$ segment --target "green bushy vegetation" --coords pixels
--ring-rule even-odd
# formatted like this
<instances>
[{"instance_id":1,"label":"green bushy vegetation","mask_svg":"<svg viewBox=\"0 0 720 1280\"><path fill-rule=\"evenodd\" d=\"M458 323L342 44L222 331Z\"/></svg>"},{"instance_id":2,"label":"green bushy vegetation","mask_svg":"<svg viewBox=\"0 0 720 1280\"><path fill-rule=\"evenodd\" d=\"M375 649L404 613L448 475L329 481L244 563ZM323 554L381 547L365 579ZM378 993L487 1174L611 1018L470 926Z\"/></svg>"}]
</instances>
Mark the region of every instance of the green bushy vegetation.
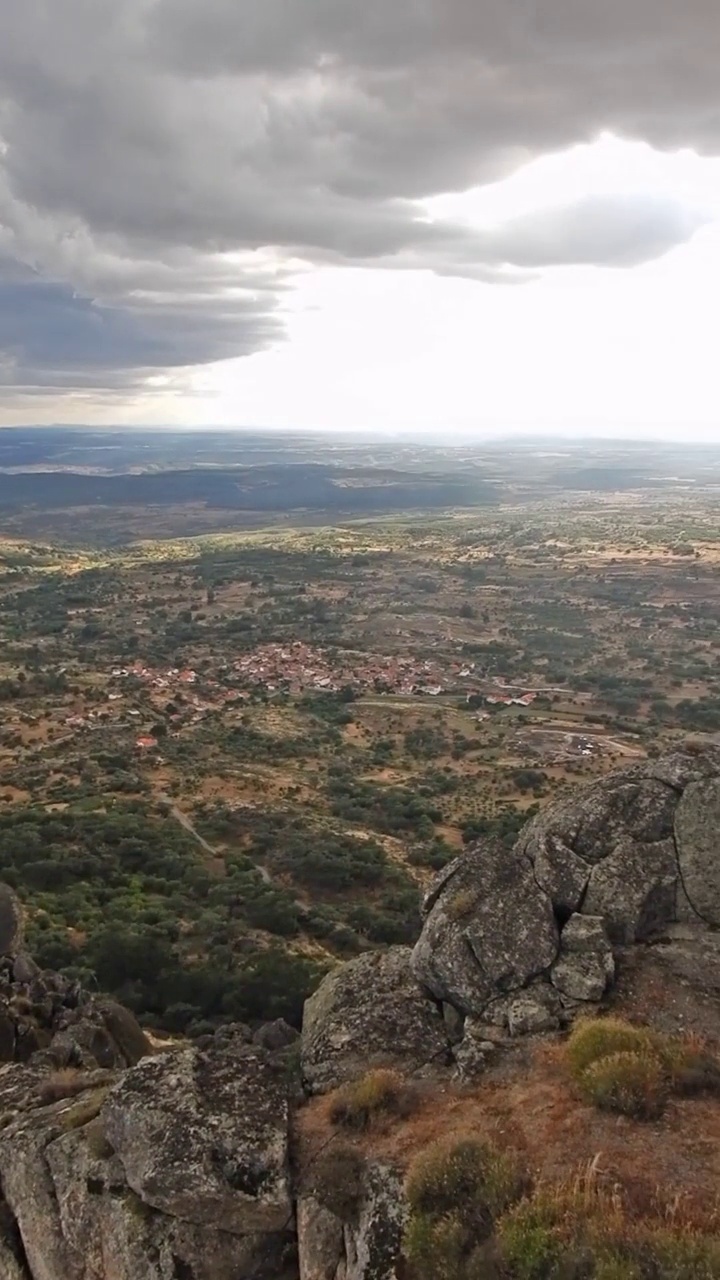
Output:
<instances>
[{"instance_id":1,"label":"green bushy vegetation","mask_svg":"<svg viewBox=\"0 0 720 1280\"><path fill-rule=\"evenodd\" d=\"M613 1111L640 1120L656 1120L663 1114L670 1095L670 1083L660 1057L651 1052L633 1052L623 1051L598 1058L583 1071L578 1082L582 1097L600 1109Z\"/></svg>"},{"instance_id":2,"label":"green bushy vegetation","mask_svg":"<svg viewBox=\"0 0 720 1280\"><path fill-rule=\"evenodd\" d=\"M598 1172L596 1162L566 1182L533 1184L516 1159L475 1138L436 1145L418 1157L408 1172L406 1187L410 1211L403 1245L410 1280L674 1280L720 1280L720 1242L713 1213L686 1214L659 1197L640 1208L633 1203L618 1180L609 1187Z\"/></svg>"},{"instance_id":3,"label":"green bushy vegetation","mask_svg":"<svg viewBox=\"0 0 720 1280\"><path fill-rule=\"evenodd\" d=\"M399 786L385 786L357 778L343 766L337 766L330 774L327 789L331 812L336 816L354 824L392 835L413 835L432 839L434 835L434 823L442 820L442 811L432 799L424 796L417 790Z\"/></svg>"},{"instance_id":4,"label":"green bushy vegetation","mask_svg":"<svg viewBox=\"0 0 720 1280\"><path fill-rule=\"evenodd\" d=\"M409 1170L406 1182L409 1216L405 1239L405 1253L416 1280L483 1280L488 1256L485 1246L493 1235L496 1219L522 1194L523 1180L514 1161L489 1144L475 1139L436 1144L417 1157Z\"/></svg>"},{"instance_id":5,"label":"green bushy vegetation","mask_svg":"<svg viewBox=\"0 0 720 1280\"><path fill-rule=\"evenodd\" d=\"M223 806L197 808L198 826L209 839L220 839L233 848L243 848L242 861L259 864L308 894L312 902L302 917L303 928L317 937L329 939L334 929L343 926L354 932L357 951L366 943L412 943L419 932L419 897L417 885L403 868L391 861L379 841L349 833L290 808L240 808L233 811ZM237 855L230 855L230 865Z\"/></svg>"},{"instance_id":6,"label":"green bushy vegetation","mask_svg":"<svg viewBox=\"0 0 720 1280\"><path fill-rule=\"evenodd\" d=\"M496 1247L501 1262L499 1273L505 1280L560 1280L580 1278L591 1280L717 1280L720 1275L720 1243L712 1219L684 1221L670 1203L659 1202L642 1214L632 1210L620 1186L605 1189L592 1169L567 1184L538 1187L509 1210L497 1224Z\"/></svg>"},{"instance_id":7,"label":"green bushy vegetation","mask_svg":"<svg viewBox=\"0 0 720 1280\"><path fill-rule=\"evenodd\" d=\"M176 822L164 818L141 800L111 803L102 811L51 811L28 807L0 815L0 878L20 890L30 912L28 943L40 965L72 973L112 993L138 1013L178 1031L201 1019L286 1017L297 1024L305 999L323 972L317 965L278 946L256 942L248 948L250 930L260 928L284 938L299 933L298 911L289 893L266 885L247 859L236 860L221 878L207 870L195 842Z\"/></svg>"},{"instance_id":8,"label":"green bushy vegetation","mask_svg":"<svg viewBox=\"0 0 720 1280\"><path fill-rule=\"evenodd\" d=\"M671 1096L704 1092L720 1092L720 1064L703 1048L681 1038L665 1036L614 1017L580 1021L575 1027L565 1048L566 1059L572 1076L582 1097L600 1109L627 1115L638 1120L656 1120L662 1115Z\"/></svg>"}]
</instances>

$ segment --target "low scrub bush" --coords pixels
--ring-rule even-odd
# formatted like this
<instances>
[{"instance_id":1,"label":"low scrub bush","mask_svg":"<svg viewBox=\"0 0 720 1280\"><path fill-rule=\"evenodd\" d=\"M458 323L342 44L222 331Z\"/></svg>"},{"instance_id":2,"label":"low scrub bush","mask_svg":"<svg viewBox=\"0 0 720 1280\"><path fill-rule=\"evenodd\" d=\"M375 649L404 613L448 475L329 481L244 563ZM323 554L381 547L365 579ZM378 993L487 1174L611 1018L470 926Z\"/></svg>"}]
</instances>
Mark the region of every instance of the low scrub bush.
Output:
<instances>
[{"instance_id":1,"label":"low scrub bush","mask_svg":"<svg viewBox=\"0 0 720 1280\"><path fill-rule=\"evenodd\" d=\"M581 1074L578 1084L583 1098L602 1110L610 1110L640 1120L655 1120L663 1114L670 1094L670 1082L662 1061L651 1052L623 1051L598 1059Z\"/></svg>"},{"instance_id":2,"label":"low scrub bush","mask_svg":"<svg viewBox=\"0 0 720 1280\"><path fill-rule=\"evenodd\" d=\"M393 1117L407 1117L415 1107L417 1100L417 1091L393 1070L377 1069L342 1087L333 1100L330 1113L331 1122L336 1125L359 1132L365 1131L379 1121Z\"/></svg>"},{"instance_id":3,"label":"low scrub bush","mask_svg":"<svg viewBox=\"0 0 720 1280\"><path fill-rule=\"evenodd\" d=\"M652 1037L649 1032L620 1019L608 1017L607 1018L582 1020L577 1023L566 1045L566 1057L572 1076L579 1081L586 1069L599 1060L620 1053L633 1053L641 1055L653 1051Z\"/></svg>"},{"instance_id":4,"label":"low scrub bush","mask_svg":"<svg viewBox=\"0 0 720 1280\"><path fill-rule=\"evenodd\" d=\"M405 1240L405 1252L416 1280L477 1280L487 1274L488 1244L492 1237L496 1218L523 1193L523 1181L514 1162L489 1144L475 1139L468 1139L460 1142L435 1144L415 1160L408 1173L406 1191L410 1211Z\"/></svg>"},{"instance_id":5,"label":"low scrub bush","mask_svg":"<svg viewBox=\"0 0 720 1280\"><path fill-rule=\"evenodd\" d=\"M716 1280L720 1277L720 1245L713 1220L702 1226L673 1219L673 1207L660 1205L648 1216L633 1217L617 1185L611 1191L603 1187L593 1166L573 1182L558 1186L542 1186L514 1206L498 1222L495 1243L497 1256L501 1261L499 1274L506 1280L558 1280L562 1277L601 1280Z\"/></svg>"},{"instance_id":6,"label":"low scrub bush","mask_svg":"<svg viewBox=\"0 0 720 1280\"><path fill-rule=\"evenodd\" d=\"M649 1029L635 1026L616 1018L581 1021L575 1028L566 1045L566 1061L583 1099L602 1109L614 1111L641 1120L654 1120L661 1116L671 1095L686 1096L703 1092L720 1092L720 1064L697 1039L664 1036Z\"/></svg>"}]
</instances>

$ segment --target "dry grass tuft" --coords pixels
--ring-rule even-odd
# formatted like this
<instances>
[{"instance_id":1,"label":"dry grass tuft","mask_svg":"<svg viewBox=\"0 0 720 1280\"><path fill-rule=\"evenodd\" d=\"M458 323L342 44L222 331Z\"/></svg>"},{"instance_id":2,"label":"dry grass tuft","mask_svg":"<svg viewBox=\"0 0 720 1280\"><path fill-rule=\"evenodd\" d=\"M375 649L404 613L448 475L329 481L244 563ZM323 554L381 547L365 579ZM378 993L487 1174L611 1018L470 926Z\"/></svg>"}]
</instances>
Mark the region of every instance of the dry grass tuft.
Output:
<instances>
[{"instance_id":1,"label":"dry grass tuft","mask_svg":"<svg viewBox=\"0 0 720 1280\"><path fill-rule=\"evenodd\" d=\"M449 919L457 923L469 918L475 914L477 907L477 893L471 889L464 889L456 893L454 897L445 904L445 912Z\"/></svg>"},{"instance_id":2,"label":"dry grass tuft","mask_svg":"<svg viewBox=\"0 0 720 1280\"><path fill-rule=\"evenodd\" d=\"M593 1280L717 1280L720 1275L720 1240L715 1216L702 1220L684 1216L682 1202L658 1204L641 1215L634 1213L621 1185L607 1181L597 1160L564 1185L540 1185L532 1194L511 1208L498 1224L496 1245L504 1267L501 1274L511 1280L545 1280L552 1276L592 1276Z\"/></svg>"},{"instance_id":3,"label":"dry grass tuft","mask_svg":"<svg viewBox=\"0 0 720 1280\"><path fill-rule=\"evenodd\" d=\"M359 1132L364 1132L379 1122L393 1118L408 1118L418 1104L418 1091L398 1073L387 1069L376 1069L338 1090L332 1101L330 1109L330 1120L333 1125Z\"/></svg>"},{"instance_id":4,"label":"dry grass tuft","mask_svg":"<svg viewBox=\"0 0 720 1280\"><path fill-rule=\"evenodd\" d=\"M74 1068L66 1068L54 1072L41 1082L37 1090L37 1097L40 1105L48 1105L64 1099L74 1097L88 1088L90 1073Z\"/></svg>"}]
</instances>

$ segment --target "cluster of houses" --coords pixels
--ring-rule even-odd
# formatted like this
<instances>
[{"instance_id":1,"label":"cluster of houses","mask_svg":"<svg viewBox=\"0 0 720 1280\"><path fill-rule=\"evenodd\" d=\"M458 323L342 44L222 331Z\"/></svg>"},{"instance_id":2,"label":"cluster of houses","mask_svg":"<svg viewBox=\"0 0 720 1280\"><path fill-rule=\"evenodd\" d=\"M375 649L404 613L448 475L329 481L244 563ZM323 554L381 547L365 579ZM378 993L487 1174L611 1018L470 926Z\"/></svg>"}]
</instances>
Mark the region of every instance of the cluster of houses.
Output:
<instances>
[{"instance_id":1,"label":"cluster of houses","mask_svg":"<svg viewBox=\"0 0 720 1280\"><path fill-rule=\"evenodd\" d=\"M435 696L453 687L458 680L472 675L473 667L457 663L445 668L435 661L407 656L384 656L346 651L336 652L332 655L301 642L288 644L270 643L260 646L234 663L235 672L248 683L261 685L270 691L281 688L296 693L312 690L333 692L348 687L358 690L380 690L405 695L424 693Z\"/></svg>"},{"instance_id":2,"label":"cluster of houses","mask_svg":"<svg viewBox=\"0 0 720 1280\"><path fill-rule=\"evenodd\" d=\"M350 687L353 691L435 696L445 693L463 694L475 709L481 701L493 707L530 706L538 696L537 692L524 692L496 681L490 689L486 680L480 680L474 663L455 661L444 664L434 660L404 655L384 656L352 651L327 651L300 642L263 644L230 664L222 663L222 671L200 675L192 668L174 667L158 670L140 660L111 670L114 680L142 680L159 712L174 693L188 689L182 700L185 712L172 715L171 722L200 720L209 711L249 700L253 688L299 694L310 692L337 692ZM99 727L114 718L108 706L69 715L63 723L67 729ZM158 747L157 739L147 731L136 737L136 748L145 751ZM148 714L129 706L117 707L121 720L139 721ZM116 687L106 695L110 703L125 703L125 696ZM489 712L477 712L477 719L486 719Z\"/></svg>"},{"instance_id":3,"label":"cluster of houses","mask_svg":"<svg viewBox=\"0 0 720 1280\"><path fill-rule=\"evenodd\" d=\"M489 705L529 707L538 695L534 692L518 692L502 686L481 692L475 685L477 678L475 664L458 661L442 664L434 660L404 655L383 656L351 651L328 651L297 641L289 643L266 643L236 660L230 669L239 685L261 687L269 692L286 691L292 694L301 694L309 691L336 692L349 687L357 692L372 691L408 695L422 694L436 696L445 693L466 693L468 699L481 696ZM126 668L113 668L111 675L119 679L133 677L141 680L154 690L171 692L175 687L196 685L201 678L192 668L175 668L159 671L138 661ZM222 692L221 701L232 701L244 695L238 691L229 690L211 677L202 677L203 690ZM122 695L110 694L111 700Z\"/></svg>"},{"instance_id":4,"label":"cluster of houses","mask_svg":"<svg viewBox=\"0 0 720 1280\"><path fill-rule=\"evenodd\" d=\"M157 671L138 661L126 668L113 668L111 674L114 678L122 678L135 677L141 679L155 688L162 689L168 689L178 684L191 685L197 682L197 673L191 669L170 668L162 672Z\"/></svg>"}]
</instances>

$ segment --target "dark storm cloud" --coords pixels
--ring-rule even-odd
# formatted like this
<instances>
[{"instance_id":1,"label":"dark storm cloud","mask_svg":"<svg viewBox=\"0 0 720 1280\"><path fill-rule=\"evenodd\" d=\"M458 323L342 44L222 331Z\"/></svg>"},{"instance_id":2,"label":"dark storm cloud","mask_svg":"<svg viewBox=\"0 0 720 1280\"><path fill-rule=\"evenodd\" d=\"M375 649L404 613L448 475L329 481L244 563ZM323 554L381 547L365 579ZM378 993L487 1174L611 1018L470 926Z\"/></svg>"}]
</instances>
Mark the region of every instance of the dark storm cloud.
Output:
<instances>
[{"instance_id":1,"label":"dark storm cloud","mask_svg":"<svg viewBox=\"0 0 720 1280\"><path fill-rule=\"evenodd\" d=\"M612 129L668 148L683 144L720 153L720 86L715 63L720 41L720 4L709 0L383 0L190 0L27 0L4 6L0 19L0 254L0 354L0 368L40 379L43 367L76 376L136 383L150 369L206 362L260 349L278 337L285 260L426 267L488 279L504 279L503 272L571 263L627 265L647 260L689 237L698 223L691 213L666 201L586 201L480 232L425 218L415 200L499 178L530 158ZM33 271L16 294L8 262L22 263Z\"/></svg>"},{"instance_id":2,"label":"dark storm cloud","mask_svg":"<svg viewBox=\"0 0 720 1280\"><path fill-rule=\"evenodd\" d=\"M0 350L3 354L0 381L24 386L64 384L81 387L113 385L132 381L132 370L143 373L244 354L261 348L279 336L279 327L269 315L265 317L249 301L244 307L237 301L223 312L213 300L208 303L188 298L162 302L156 299L150 304L128 303L121 309L104 306L74 293L68 286L27 278L21 279L12 271L11 278L0 282Z\"/></svg>"}]
</instances>

